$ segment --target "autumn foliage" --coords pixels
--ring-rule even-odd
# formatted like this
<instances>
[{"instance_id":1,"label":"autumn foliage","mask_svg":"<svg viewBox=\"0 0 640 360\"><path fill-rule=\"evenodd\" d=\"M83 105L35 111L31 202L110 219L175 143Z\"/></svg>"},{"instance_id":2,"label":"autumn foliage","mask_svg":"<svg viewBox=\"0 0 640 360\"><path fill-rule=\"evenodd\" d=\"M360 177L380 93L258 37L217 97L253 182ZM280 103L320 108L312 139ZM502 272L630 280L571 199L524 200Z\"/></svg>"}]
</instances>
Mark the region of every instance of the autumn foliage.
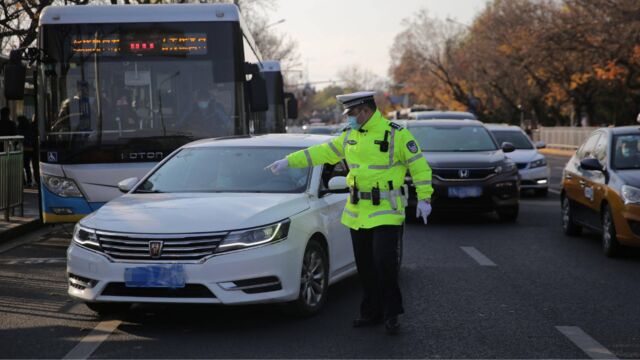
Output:
<instances>
[{"instance_id":1,"label":"autumn foliage","mask_svg":"<svg viewBox=\"0 0 640 360\"><path fill-rule=\"evenodd\" d=\"M390 75L396 84L395 93L409 93L416 102L447 109L471 109L485 121L518 123L523 119L546 125L576 125L628 124L634 122L640 109L640 0L492 0L469 26L450 19L444 20L433 17L425 10L407 20L404 31L397 35L391 54L392 60Z\"/></svg>"}]
</instances>

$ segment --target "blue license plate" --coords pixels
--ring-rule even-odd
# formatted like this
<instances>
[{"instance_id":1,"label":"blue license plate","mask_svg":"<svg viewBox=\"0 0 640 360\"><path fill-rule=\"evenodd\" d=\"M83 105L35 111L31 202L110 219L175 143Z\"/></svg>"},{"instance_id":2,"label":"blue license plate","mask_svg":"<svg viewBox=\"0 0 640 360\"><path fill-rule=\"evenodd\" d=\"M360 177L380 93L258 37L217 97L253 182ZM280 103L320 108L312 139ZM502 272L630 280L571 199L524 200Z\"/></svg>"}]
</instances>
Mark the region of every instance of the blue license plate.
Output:
<instances>
[{"instance_id":1,"label":"blue license plate","mask_svg":"<svg viewBox=\"0 0 640 360\"><path fill-rule=\"evenodd\" d=\"M125 287L148 288L184 288L186 283L186 278L184 268L184 266L180 264L171 264L173 265L161 266L152 266L129 268L125 268Z\"/></svg>"},{"instance_id":2,"label":"blue license plate","mask_svg":"<svg viewBox=\"0 0 640 360\"><path fill-rule=\"evenodd\" d=\"M476 186L461 186L457 187L448 187L448 196L451 198L473 198L482 196L482 187Z\"/></svg>"}]
</instances>

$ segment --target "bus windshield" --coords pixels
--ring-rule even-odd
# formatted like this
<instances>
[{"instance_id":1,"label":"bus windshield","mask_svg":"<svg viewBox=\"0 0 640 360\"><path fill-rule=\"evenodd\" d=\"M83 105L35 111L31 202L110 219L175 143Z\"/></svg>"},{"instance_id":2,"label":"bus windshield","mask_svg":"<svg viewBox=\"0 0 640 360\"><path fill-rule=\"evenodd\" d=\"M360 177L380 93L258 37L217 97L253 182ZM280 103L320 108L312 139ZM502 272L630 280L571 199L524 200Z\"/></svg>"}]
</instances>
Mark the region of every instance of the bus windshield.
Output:
<instances>
[{"instance_id":1,"label":"bus windshield","mask_svg":"<svg viewBox=\"0 0 640 360\"><path fill-rule=\"evenodd\" d=\"M158 160L177 147L194 139L245 134L247 130L241 114L244 110L241 104L242 70L234 59L241 58L242 44L239 36L235 45L233 22L191 23L131 24L81 24L48 26L44 28L43 43L49 61L43 66L44 96L43 150L56 154L55 161L59 163L84 163ZM162 155L145 158L138 156L143 153ZM53 161L50 157L42 161Z\"/></svg>"}]
</instances>

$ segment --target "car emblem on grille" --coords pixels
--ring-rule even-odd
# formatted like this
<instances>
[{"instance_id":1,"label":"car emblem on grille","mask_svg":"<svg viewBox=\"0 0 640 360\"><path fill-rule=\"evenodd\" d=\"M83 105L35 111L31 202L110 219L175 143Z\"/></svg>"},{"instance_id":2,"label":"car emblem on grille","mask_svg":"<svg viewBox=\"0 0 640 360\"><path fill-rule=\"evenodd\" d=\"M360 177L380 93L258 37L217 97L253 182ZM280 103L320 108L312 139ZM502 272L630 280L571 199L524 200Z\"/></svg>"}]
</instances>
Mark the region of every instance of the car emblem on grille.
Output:
<instances>
[{"instance_id":1,"label":"car emblem on grille","mask_svg":"<svg viewBox=\"0 0 640 360\"><path fill-rule=\"evenodd\" d=\"M150 241L149 244L149 253L152 258L158 258L160 257L162 253L163 243L162 241Z\"/></svg>"},{"instance_id":2,"label":"car emblem on grille","mask_svg":"<svg viewBox=\"0 0 640 360\"><path fill-rule=\"evenodd\" d=\"M465 169L462 169L458 171L458 173L459 177L463 179L469 177L469 170Z\"/></svg>"}]
</instances>

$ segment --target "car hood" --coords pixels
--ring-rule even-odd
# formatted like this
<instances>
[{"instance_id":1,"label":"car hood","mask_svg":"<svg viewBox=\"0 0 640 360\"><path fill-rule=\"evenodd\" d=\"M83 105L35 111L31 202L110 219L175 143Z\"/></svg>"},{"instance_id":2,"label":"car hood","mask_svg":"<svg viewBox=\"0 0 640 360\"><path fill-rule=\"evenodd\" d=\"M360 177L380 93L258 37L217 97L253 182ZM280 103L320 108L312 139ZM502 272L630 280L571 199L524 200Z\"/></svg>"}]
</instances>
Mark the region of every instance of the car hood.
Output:
<instances>
[{"instance_id":1,"label":"car hood","mask_svg":"<svg viewBox=\"0 0 640 360\"><path fill-rule=\"evenodd\" d=\"M245 193L173 193L171 194L127 194L108 203L95 212L81 221L81 225L94 229L107 231L135 233L157 233L161 234L180 233L214 232L248 228L273 223L301 212L309 208L309 199L307 194L267 194Z\"/></svg>"},{"instance_id":2,"label":"car hood","mask_svg":"<svg viewBox=\"0 0 640 360\"><path fill-rule=\"evenodd\" d=\"M505 154L500 150L497 151L475 152L423 152L424 155L431 167L438 168L461 168L459 167L475 168L492 167L505 160Z\"/></svg>"},{"instance_id":3,"label":"car hood","mask_svg":"<svg viewBox=\"0 0 640 360\"><path fill-rule=\"evenodd\" d=\"M640 188L640 170L636 169L632 169L630 170L616 170L616 174L623 180L624 184L638 188Z\"/></svg>"},{"instance_id":4,"label":"car hood","mask_svg":"<svg viewBox=\"0 0 640 360\"><path fill-rule=\"evenodd\" d=\"M536 159L539 155L538 151L534 149L530 149L526 150L525 149L521 149L505 154L505 155L512 160L517 163L528 163Z\"/></svg>"}]
</instances>

